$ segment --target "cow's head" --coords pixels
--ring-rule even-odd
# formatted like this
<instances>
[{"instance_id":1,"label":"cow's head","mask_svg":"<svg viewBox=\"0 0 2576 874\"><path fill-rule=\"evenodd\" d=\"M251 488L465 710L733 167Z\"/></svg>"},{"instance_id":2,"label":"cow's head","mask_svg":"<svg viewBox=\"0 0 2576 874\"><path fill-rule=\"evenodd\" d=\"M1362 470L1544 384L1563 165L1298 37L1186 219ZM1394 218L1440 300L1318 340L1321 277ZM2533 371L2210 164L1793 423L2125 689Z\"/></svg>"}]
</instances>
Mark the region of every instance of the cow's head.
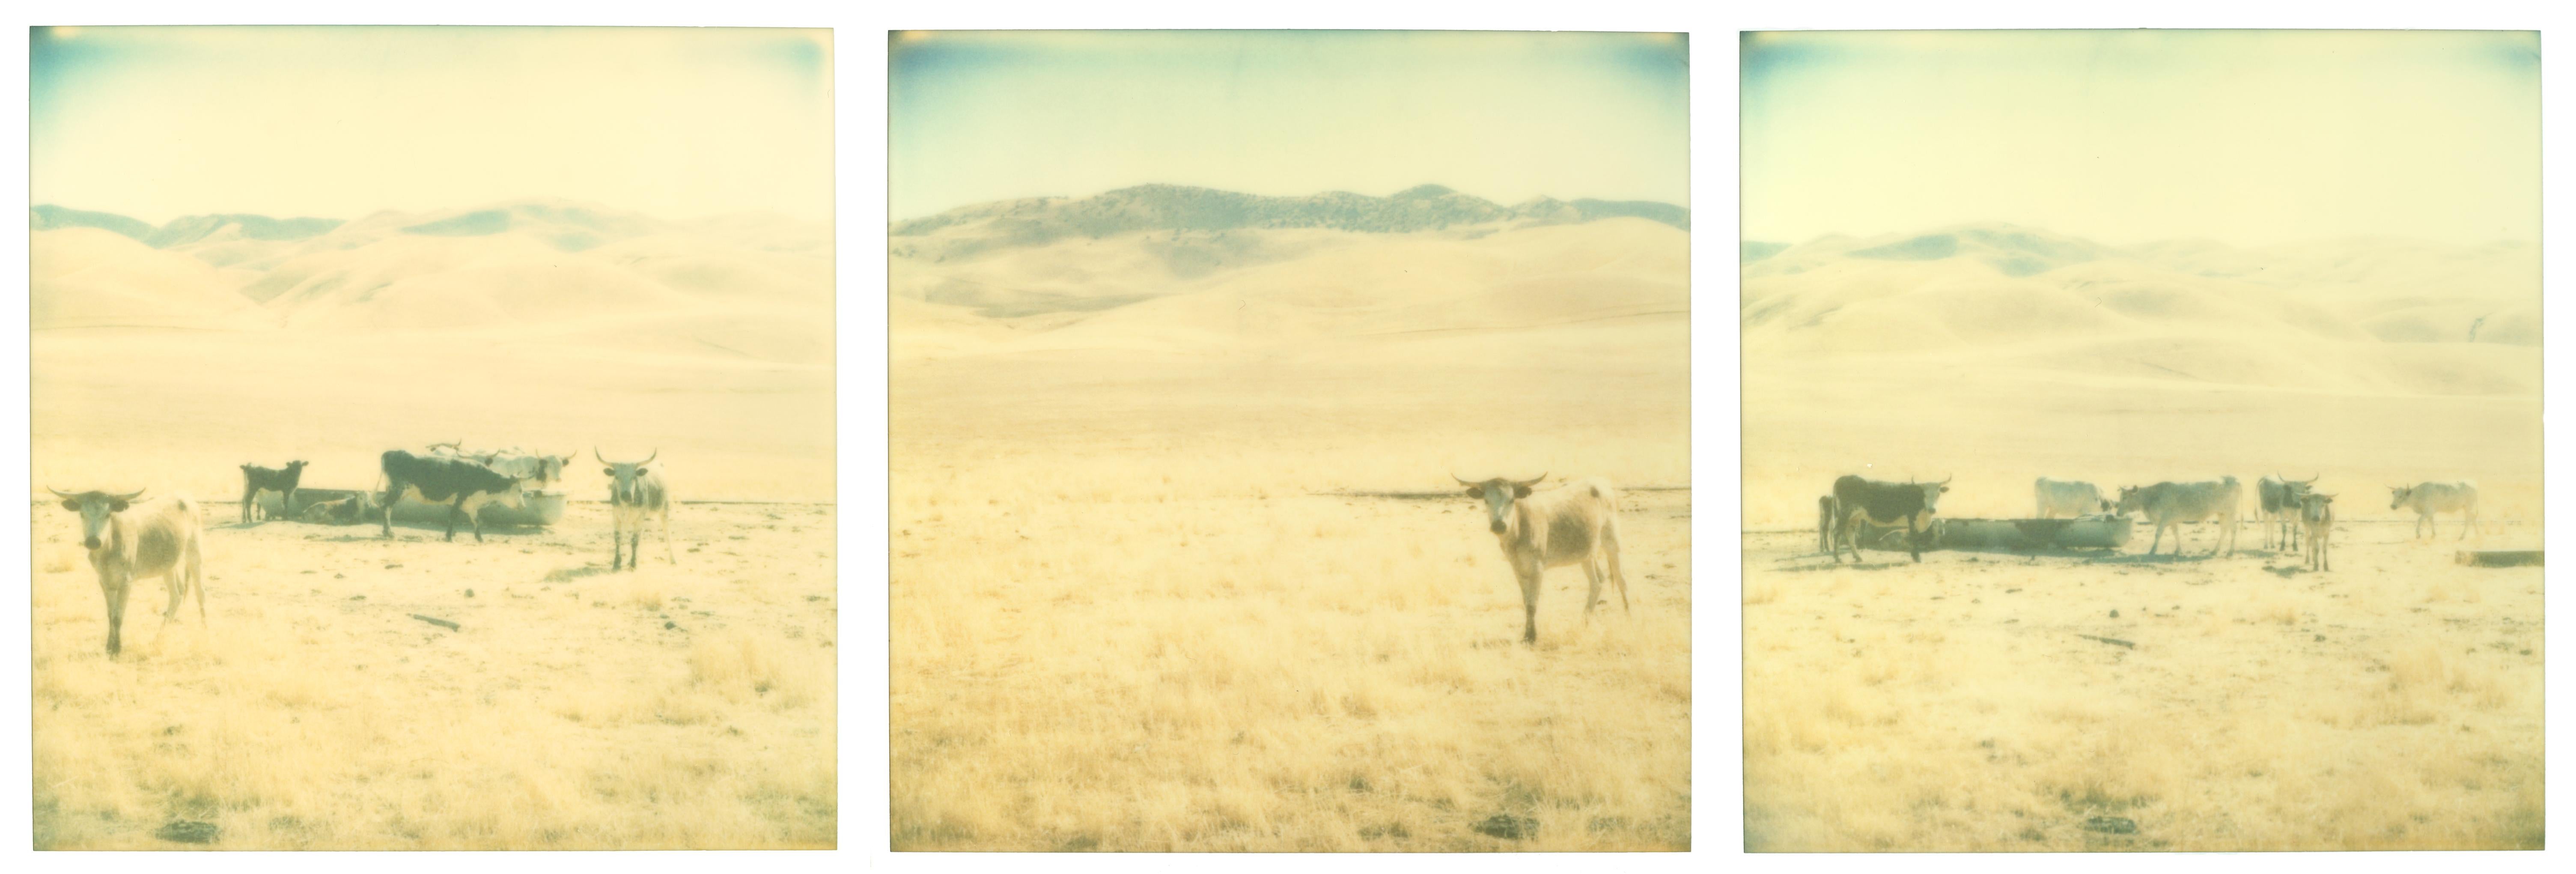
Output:
<instances>
[{"instance_id":1,"label":"cow's head","mask_svg":"<svg viewBox=\"0 0 2576 874\"><path fill-rule=\"evenodd\" d=\"M2117 500L2114 505L2119 513L2134 513L2144 509L2145 498L2143 489L2135 486L2122 486L2119 491Z\"/></svg>"},{"instance_id":2,"label":"cow's head","mask_svg":"<svg viewBox=\"0 0 2576 874\"><path fill-rule=\"evenodd\" d=\"M650 472L646 466L658 456L658 449L654 450L645 460L623 463L606 461L594 446L594 457L607 466L602 470L611 480L611 504L642 504L639 479Z\"/></svg>"},{"instance_id":3,"label":"cow's head","mask_svg":"<svg viewBox=\"0 0 2576 874\"><path fill-rule=\"evenodd\" d=\"M2414 487L2408 486L2389 486L2392 493L2392 501L2389 509L2395 510L2403 507L2412 493Z\"/></svg>"},{"instance_id":4,"label":"cow's head","mask_svg":"<svg viewBox=\"0 0 2576 874\"><path fill-rule=\"evenodd\" d=\"M1937 512L1937 503L1941 495L1949 490L1948 484L1954 476L1935 483L1915 483L1909 480L1909 484L1919 486L1924 494L1924 509L1926 513Z\"/></svg>"},{"instance_id":5,"label":"cow's head","mask_svg":"<svg viewBox=\"0 0 2576 874\"><path fill-rule=\"evenodd\" d=\"M1516 481L1500 478L1489 479L1481 482L1473 482L1452 476L1460 483L1466 486L1465 493L1485 502L1488 510L1490 530L1496 534L1509 533L1510 521L1514 515L1511 511L1514 502L1531 494L1531 486L1544 480L1548 474L1543 473L1528 480Z\"/></svg>"},{"instance_id":6,"label":"cow's head","mask_svg":"<svg viewBox=\"0 0 2576 874\"><path fill-rule=\"evenodd\" d=\"M300 477L300 471L309 464L303 460L292 460L282 470L291 477Z\"/></svg>"},{"instance_id":7,"label":"cow's head","mask_svg":"<svg viewBox=\"0 0 2576 874\"><path fill-rule=\"evenodd\" d=\"M2335 495L2310 492L2302 496L2301 503L2303 511L2302 516L2308 520L2323 522L2326 516L2327 509L2334 499Z\"/></svg>"},{"instance_id":8,"label":"cow's head","mask_svg":"<svg viewBox=\"0 0 2576 874\"><path fill-rule=\"evenodd\" d=\"M102 546L101 535L105 530L111 514L123 512L143 494L142 490L122 495L115 495L93 490L75 494L48 487L54 494L63 499L62 506L66 509L81 515L83 524L83 546L94 551Z\"/></svg>"}]
</instances>

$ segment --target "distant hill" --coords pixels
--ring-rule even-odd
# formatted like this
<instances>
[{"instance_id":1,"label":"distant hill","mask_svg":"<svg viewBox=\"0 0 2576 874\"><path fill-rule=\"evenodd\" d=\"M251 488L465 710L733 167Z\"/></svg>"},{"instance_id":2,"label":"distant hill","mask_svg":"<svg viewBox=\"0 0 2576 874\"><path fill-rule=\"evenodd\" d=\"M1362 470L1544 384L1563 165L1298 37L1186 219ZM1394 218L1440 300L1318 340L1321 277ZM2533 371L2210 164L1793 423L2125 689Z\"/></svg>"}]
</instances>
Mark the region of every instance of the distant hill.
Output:
<instances>
[{"instance_id":1,"label":"distant hill","mask_svg":"<svg viewBox=\"0 0 2576 874\"><path fill-rule=\"evenodd\" d=\"M948 236L945 255L962 256L990 249L1035 246L1067 238L1100 238L1135 232L1169 231L1208 232L1247 229L1321 229L1368 233L1402 233L1495 224L1517 227L1577 223L1620 217L1641 218L1689 230L1689 211L1681 206L1648 201L1560 200L1545 197L1507 206L1437 185L1421 185L1383 198L1338 191L1298 197L1267 196L1180 185L1152 184L1119 189L1087 198L1032 198L973 205L893 224L889 233L895 237Z\"/></svg>"},{"instance_id":2,"label":"distant hill","mask_svg":"<svg viewBox=\"0 0 2576 874\"><path fill-rule=\"evenodd\" d=\"M31 207L31 321L35 330L127 327L385 332L495 328L597 346L804 365L830 361L834 283L830 225L761 213L674 222L597 205L557 200L522 200L427 212L382 211L351 220L224 214L185 217L156 228L128 217L49 206Z\"/></svg>"},{"instance_id":3,"label":"distant hill","mask_svg":"<svg viewBox=\"0 0 2576 874\"><path fill-rule=\"evenodd\" d=\"M152 226L139 220L116 214L78 210L52 205L39 205L30 208L30 230L37 231L76 228L96 228L111 231L139 241L151 235L154 230Z\"/></svg>"},{"instance_id":4,"label":"distant hill","mask_svg":"<svg viewBox=\"0 0 2576 874\"><path fill-rule=\"evenodd\" d=\"M1740 317L1748 361L1815 361L1849 357L1918 356L1932 370L1978 366L2086 379L2171 380L2281 390L2512 396L2536 391L2541 335L2538 252L2527 242L2461 246L2388 239L2348 239L2240 249L2200 239L2121 247L2035 228L1987 222L1865 238L1832 234L1785 248L1746 242Z\"/></svg>"},{"instance_id":5,"label":"distant hill","mask_svg":"<svg viewBox=\"0 0 2576 874\"><path fill-rule=\"evenodd\" d=\"M1741 244L1741 261L1747 263L1762 260L1788 248L1790 244L1747 240Z\"/></svg>"},{"instance_id":6,"label":"distant hill","mask_svg":"<svg viewBox=\"0 0 2576 874\"><path fill-rule=\"evenodd\" d=\"M138 219L111 213L78 210L54 205L38 205L30 208L30 231L86 227L112 231L160 249L189 244L217 235L229 227L238 227L237 238L274 241L307 239L325 234L342 224L342 220L304 217L281 219L251 214L216 214L179 217L157 228Z\"/></svg>"}]
</instances>

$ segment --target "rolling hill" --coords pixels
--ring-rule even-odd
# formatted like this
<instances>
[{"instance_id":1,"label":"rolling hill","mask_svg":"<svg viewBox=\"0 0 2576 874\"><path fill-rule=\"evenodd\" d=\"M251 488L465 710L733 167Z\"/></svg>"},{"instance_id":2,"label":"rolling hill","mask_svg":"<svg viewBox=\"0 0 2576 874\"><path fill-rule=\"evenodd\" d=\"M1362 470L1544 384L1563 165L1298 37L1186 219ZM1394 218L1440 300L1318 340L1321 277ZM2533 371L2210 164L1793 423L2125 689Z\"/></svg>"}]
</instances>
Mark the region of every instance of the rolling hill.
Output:
<instances>
[{"instance_id":1,"label":"rolling hill","mask_svg":"<svg viewBox=\"0 0 2576 874\"><path fill-rule=\"evenodd\" d=\"M420 213L384 211L349 221L228 214L183 217L156 228L131 218L48 206L33 207L31 322L36 331L109 327L191 328L204 330L369 333L509 329L566 342L617 345L628 341L592 322L647 319L633 342L666 352L811 365L830 362L833 275L829 225L768 216L734 216L679 223L591 204L538 200Z\"/></svg>"}]
</instances>

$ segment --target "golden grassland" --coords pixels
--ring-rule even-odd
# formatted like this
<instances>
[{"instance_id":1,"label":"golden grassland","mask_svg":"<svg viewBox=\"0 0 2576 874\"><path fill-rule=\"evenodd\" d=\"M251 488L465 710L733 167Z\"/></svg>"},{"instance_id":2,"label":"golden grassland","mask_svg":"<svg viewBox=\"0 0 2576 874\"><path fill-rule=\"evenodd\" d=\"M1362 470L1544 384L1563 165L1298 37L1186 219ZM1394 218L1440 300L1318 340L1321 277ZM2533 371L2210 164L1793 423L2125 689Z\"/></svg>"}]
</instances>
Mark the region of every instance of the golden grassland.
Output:
<instances>
[{"instance_id":1,"label":"golden grassland","mask_svg":"<svg viewBox=\"0 0 2576 874\"><path fill-rule=\"evenodd\" d=\"M1915 566L1902 553L1868 552L1865 564L1837 566L1813 555L1813 531L1745 535L1746 848L1759 851L1907 851L2537 849L2543 845L2541 569L2479 569L2452 564L2454 541L2412 542L2403 523L2345 523L2335 537L2332 571L2306 572L2301 558L2265 550L2249 525L2237 557L2204 558L2213 526L2197 525L2186 557L2095 556L1929 553ZM2130 641L2127 649L2079 634Z\"/></svg>"},{"instance_id":2,"label":"golden grassland","mask_svg":"<svg viewBox=\"0 0 2576 874\"><path fill-rule=\"evenodd\" d=\"M1612 378L1539 360L1468 362L1428 352L1440 343L1334 349L1289 362L1248 356L1176 362L1105 354L897 362L893 382L891 635L892 837L897 850L1664 850L1690 847L1690 549L1688 492L1629 492L1620 505L1632 614L1611 602L1585 624L1579 568L1552 570L1540 602L1538 646L1520 645L1521 596L1470 501L1353 499L1318 491L1453 489L1449 475L1600 475L1629 486L1689 482L1684 325L1670 321L1628 330L1664 364ZM1536 833L1508 839L1475 828L1495 816L1535 819Z\"/></svg>"},{"instance_id":3,"label":"golden grassland","mask_svg":"<svg viewBox=\"0 0 2576 874\"><path fill-rule=\"evenodd\" d=\"M78 540L78 519L46 502L34 516L34 839L37 849L173 849L153 833L172 819L216 823L218 849L621 849L820 848L834 846L837 806L833 513L828 505L681 506L673 513L679 564L666 563L653 539L640 572L608 574L608 518L599 504L576 504L556 529L491 533L483 544L397 523L395 541L378 540L377 529L266 522L240 528L231 503L204 507L208 621L200 625L193 602L165 627L158 579L137 584L127 615L124 654L107 659L102 599ZM415 612L461 623L453 632L412 619Z\"/></svg>"}]
</instances>

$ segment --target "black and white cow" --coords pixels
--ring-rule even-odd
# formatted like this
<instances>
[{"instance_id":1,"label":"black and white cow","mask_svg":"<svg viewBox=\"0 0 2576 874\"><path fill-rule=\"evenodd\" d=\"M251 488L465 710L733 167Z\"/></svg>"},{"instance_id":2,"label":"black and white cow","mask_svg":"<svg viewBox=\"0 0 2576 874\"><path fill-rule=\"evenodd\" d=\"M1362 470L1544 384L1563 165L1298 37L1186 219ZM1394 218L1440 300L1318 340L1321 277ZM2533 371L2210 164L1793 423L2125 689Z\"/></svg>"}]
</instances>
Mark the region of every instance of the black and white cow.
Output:
<instances>
[{"instance_id":1,"label":"black and white cow","mask_svg":"<svg viewBox=\"0 0 2576 874\"><path fill-rule=\"evenodd\" d=\"M382 470L388 484L383 500L383 537L392 538L390 522L394 505L404 497L430 504L447 504L452 507L445 538L451 542L459 516L472 520L475 539L481 541L479 511L484 504L496 501L518 509L526 506L519 479L494 471L475 461L451 456L419 456L403 450L388 450L381 457Z\"/></svg>"},{"instance_id":2,"label":"black and white cow","mask_svg":"<svg viewBox=\"0 0 2576 874\"><path fill-rule=\"evenodd\" d=\"M1832 552L1837 563L1841 562L1841 550L1848 545L1856 562L1860 560L1857 539L1862 522L1882 527L1902 527L1908 530L1908 550L1914 561L1919 562L1921 550L1930 534L1931 521L1940 495L1948 490L1948 479L1935 483L1893 483L1868 480L1855 475L1845 475L1834 482L1832 499L1837 510Z\"/></svg>"}]
</instances>

